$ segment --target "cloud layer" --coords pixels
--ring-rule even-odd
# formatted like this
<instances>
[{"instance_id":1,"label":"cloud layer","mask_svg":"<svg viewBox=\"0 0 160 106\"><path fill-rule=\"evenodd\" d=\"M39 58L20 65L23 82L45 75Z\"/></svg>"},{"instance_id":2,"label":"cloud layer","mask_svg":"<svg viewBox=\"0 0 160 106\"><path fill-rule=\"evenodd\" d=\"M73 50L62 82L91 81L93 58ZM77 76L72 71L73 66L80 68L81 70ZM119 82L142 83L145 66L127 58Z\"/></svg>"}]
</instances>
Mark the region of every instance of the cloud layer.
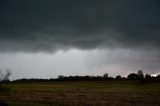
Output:
<instances>
[{"instance_id":1,"label":"cloud layer","mask_svg":"<svg viewBox=\"0 0 160 106\"><path fill-rule=\"evenodd\" d=\"M1 0L0 3L0 52L18 52L16 51L32 52L43 51L50 52L62 49L66 50L70 48L88 49L103 48L141 48L145 47L158 48L159 50L160 44L160 13L159 15L160 8L160 4L159 0L95 0L90 1L82 0L47 0L43 1L39 0L28 0L24 1L20 0Z\"/></svg>"}]
</instances>

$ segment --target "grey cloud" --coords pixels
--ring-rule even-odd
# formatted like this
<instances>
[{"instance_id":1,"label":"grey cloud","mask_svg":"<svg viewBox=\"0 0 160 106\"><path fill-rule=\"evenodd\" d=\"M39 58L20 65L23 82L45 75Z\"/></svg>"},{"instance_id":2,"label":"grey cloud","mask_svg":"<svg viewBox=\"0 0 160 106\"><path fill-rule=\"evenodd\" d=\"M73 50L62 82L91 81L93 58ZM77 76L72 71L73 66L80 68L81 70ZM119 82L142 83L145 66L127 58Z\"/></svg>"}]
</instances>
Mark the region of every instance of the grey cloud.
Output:
<instances>
[{"instance_id":1,"label":"grey cloud","mask_svg":"<svg viewBox=\"0 0 160 106\"><path fill-rule=\"evenodd\" d=\"M0 5L0 45L1 43L0 50L4 52L9 51L30 51L28 52L37 51L55 51L61 49L78 48L82 49L109 48L115 48L148 47L157 47L159 50L160 42L160 30L159 32L160 24L160 13L159 15L160 8L160 4L159 0L94 0L90 1L82 0L53 0L44 0L46 1L38 0L1 0Z\"/></svg>"},{"instance_id":2,"label":"grey cloud","mask_svg":"<svg viewBox=\"0 0 160 106\"><path fill-rule=\"evenodd\" d=\"M121 49L117 49L115 50L108 50L94 51L87 55L86 58L87 59L85 64L89 67L93 69L99 69L97 70L104 69L106 72L111 73L116 75L119 74L123 74L124 76L125 72L127 74L131 72L137 72L137 70L141 69L146 73L152 74L155 73L155 74L159 72L160 68L159 65L160 61L159 56L160 56L159 51L157 52L158 51L154 49L144 50L137 50Z\"/></svg>"}]
</instances>

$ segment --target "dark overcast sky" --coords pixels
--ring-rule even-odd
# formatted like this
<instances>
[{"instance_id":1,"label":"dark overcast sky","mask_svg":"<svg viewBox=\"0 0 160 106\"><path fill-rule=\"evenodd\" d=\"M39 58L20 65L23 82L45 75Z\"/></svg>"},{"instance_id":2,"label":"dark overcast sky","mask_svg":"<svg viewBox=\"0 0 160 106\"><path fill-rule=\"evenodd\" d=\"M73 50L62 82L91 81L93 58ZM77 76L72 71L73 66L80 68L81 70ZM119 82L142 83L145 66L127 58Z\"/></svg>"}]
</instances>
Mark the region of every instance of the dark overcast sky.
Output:
<instances>
[{"instance_id":1,"label":"dark overcast sky","mask_svg":"<svg viewBox=\"0 0 160 106\"><path fill-rule=\"evenodd\" d=\"M127 65L128 67L132 67L130 70L139 68L140 67L134 64L137 63L146 70L152 70L147 72L152 72L156 73L159 72L160 54L160 1L158 0L0 0L0 47L1 59L7 53L11 54L22 53L35 55L38 53L45 52L44 57L49 54L54 54L60 50L68 51L74 49L78 49L79 52L89 52L93 50L100 51L96 55L88 57L90 59L82 63L86 64L91 67L96 66L107 66L108 64L112 64L112 68L107 68L109 69L117 70L119 68L113 69L118 63L118 66L123 67ZM1 64L8 63L7 59L4 59L4 61L0 61ZM93 59L97 60L98 57L99 61L95 63L92 61ZM91 64L93 65L88 65L89 60ZM9 67L13 67L10 65L3 68ZM20 61L26 61L24 58ZM70 52L65 53L64 51L64 55ZM62 63L60 61L59 65ZM15 59L12 60L16 61Z\"/></svg>"}]
</instances>

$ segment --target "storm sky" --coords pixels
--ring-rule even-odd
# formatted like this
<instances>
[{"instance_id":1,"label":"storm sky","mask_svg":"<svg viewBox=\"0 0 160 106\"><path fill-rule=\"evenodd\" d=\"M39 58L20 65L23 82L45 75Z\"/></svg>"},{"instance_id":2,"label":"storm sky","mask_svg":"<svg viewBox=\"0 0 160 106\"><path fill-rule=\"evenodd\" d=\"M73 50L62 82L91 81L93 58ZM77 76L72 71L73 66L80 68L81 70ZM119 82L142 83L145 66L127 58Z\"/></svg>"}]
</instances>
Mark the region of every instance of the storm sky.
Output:
<instances>
[{"instance_id":1,"label":"storm sky","mask_svg":"<svg viewBox=\"0 0 160 106\"><path fill-rule=\"evenodd\" d=\"M1 0L0 3L0 70L10 69L12 73L11 79L24 78L47 78L56 77L59 75L102 75L108 72L110 76L120 75L125 76L131 72L135 72L141 68L145 73L156 74L160 72L160 1L158 0Z\"/></svg>"}]
</instances>

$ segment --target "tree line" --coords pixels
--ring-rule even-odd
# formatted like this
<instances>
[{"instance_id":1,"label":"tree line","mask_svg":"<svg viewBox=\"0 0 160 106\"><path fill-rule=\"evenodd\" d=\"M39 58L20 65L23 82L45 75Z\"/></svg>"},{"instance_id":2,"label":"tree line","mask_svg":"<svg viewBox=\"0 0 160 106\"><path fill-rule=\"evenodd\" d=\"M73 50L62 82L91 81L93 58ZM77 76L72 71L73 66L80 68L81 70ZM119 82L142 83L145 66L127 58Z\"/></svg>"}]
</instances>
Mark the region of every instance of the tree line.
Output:
<instances>
[{"instance_id":1,"label":"tree line","mask_svg":"<svg viewBox=\"0 0 160 106\"><path fill-rule=\"evenodd\" d=\"M125 77L121 77L120 75L115 76L117 77L112 77L108 75L108 73L103 74L105 75L99 76L87 76L89 75L83 76L68 76L60 75L56 78L44 79L40 79L34 78L28 79L24 78L11 81L7 78L12 74L8 71L7 72L5 75L2 75L1 70L0 73L1 73L0 80L2 82L47 82L62 81L99 81L114 80L136 80L141 82L142 83L160 82L160 75L155 76L155 77L148 74L146 74L144 75L142 70L138 70L137 73L131 73L127 75L129 76Z\"/></svg>"}]
</instances>

